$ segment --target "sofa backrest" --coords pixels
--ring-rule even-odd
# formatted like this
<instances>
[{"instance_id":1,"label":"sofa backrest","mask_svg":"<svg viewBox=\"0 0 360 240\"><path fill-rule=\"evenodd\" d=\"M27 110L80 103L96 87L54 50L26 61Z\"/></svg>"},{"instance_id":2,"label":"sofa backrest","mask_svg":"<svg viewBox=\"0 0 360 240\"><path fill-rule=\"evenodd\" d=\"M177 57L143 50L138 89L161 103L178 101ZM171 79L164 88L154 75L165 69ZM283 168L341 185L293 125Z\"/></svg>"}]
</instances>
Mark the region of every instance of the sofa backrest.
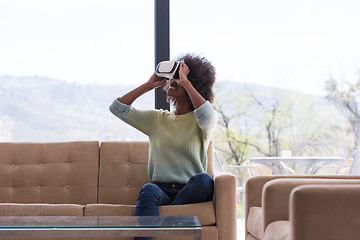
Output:
<instances>
[{"instance_id":1,"label":"sofa backrest","mask_svg":"<svg viewBox=\"0 0 360 240\"><path fill-rule=\"evenodd\" d=\"M100 149L99 189L98 203L115 204L136 204L139 191L144 184L149 182L147 169L149 149L149 143L145 141L122 141L118 142L102 142ZM211 143L208 150L208 163L207 172L213 176L213 149Z\"/></svg>"},{"instance_id":2,"label":"sofa backrest","mask_svg":"<svg viewBox=\"0 0 360 240\"><path fill-rule=\"evenodd\" d=\"M64 203L81 204L96 203L97 199L98 172L99 154L99 142L95 141L89 142L40 143L0 143L0 203Z\"/></svg>"}]
</instances>

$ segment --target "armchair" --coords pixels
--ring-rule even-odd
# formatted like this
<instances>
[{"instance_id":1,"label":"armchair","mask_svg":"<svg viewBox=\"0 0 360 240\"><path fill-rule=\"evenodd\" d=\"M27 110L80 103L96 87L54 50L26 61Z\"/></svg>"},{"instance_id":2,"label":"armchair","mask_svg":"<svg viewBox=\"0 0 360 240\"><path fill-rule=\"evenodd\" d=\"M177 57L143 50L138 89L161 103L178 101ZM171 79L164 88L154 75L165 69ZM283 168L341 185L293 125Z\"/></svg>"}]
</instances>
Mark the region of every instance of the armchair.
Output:
<instances>
[{"instance_id":1,"label":"armchair","mask_svg":"<svg viewBox=\"0 0 360 240\"><path fill-rule=\"evenodd\" d=\"M296 240L321 239L345 239L354 240L360 238L360 209L359 205L360 193L360 184L349 184L345 185L315 185L301 186L294 189L290 204L290 219L291 239Z\"/></svg>"},{"instance_id":2,"label":"armchair","mask_svg":"<svg viewBox=\"0 0 360 240\"><path fill-rule=\"evenodd\" d=\"M353 175L360 174L360 147L357 147L351 152L343 162L337 165L324 165L318 166L315 172L317 172L321 169L327 169L327 168L331 169L335 169L335 173L338 174L348 174Z\"/></svg>"},{"instance_id":3,"label":"armchair","mask_svg":"<svg viewBox=\"0 0 360 240\"><path fill-rule=\"evenodd\" d=\"M245 239L250 240L258 239L277 240L285 239L289 240L332 239L359 239L360 216L360 208L353 202L359 199L360 189L360 176L338 175L326 175L311 176L307 175L287 176L278 176L262 176L254 177L249 179L246 186ZM348 238L344 237L337 238L334 236L349 236L353 233L352 237ZM344 219L344 213L352 213ZM352 219L349 225L347 219ZM310 194L317 191L317 194Z\"/></svg>"},{"instance_id":4,"label":"armchair","mask_svg":"<svg viewBox=\"0 0 360 240\"><path fill-rule=\"evenodd\" d=\"M346 161L344 165L345 166L340 167L338 171L339 172L352 174L350 175L359 174L360 174L360 147L358 147L352 151Z\"/></svg>"}]
</instances>

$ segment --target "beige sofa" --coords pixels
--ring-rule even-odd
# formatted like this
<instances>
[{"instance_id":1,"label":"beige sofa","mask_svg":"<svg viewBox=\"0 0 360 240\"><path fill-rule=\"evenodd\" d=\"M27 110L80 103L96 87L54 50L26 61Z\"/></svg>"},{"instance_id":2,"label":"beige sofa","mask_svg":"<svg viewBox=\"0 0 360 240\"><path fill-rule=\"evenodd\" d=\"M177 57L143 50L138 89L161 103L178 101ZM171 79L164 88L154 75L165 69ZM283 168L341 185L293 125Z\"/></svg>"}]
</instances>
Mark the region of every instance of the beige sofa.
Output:
<instances>
[{"instance_id":1,"label":"beige sofa","mask_svg":"<svg viewBox=\"0 0 360 240\"><path fill-rule=\"evenodd\" d=\"M148 142L95 142L32 143L0 143L0 216L97 216L104 215L133 216L138 194L142 185L148 182L147 172ZM214 201L201 203L176 206L160 206L160 215L176 216L187 215L197 215L202 225L202 240L236 240L236 183L234 175L224 173L215 177L215 192ZM210 147L208 152L209 160L208 173L213 175L212 160L212 148ZM193 239L188 237L173 237L172 239Z\"/></svg>"},{"instance_id":2,"label":"beige sofa","mask_svg":"<svg viewBox=\"0 0 360 240\"><path fill-rule=\"evenodd\" d=\"M250 178L246 185L245 240L263 239L270 240L320 240L324 239L329 240L334 239L360 239L360 176L353 175L305 176L261 176Z\"/></svg>"}]
</instances>

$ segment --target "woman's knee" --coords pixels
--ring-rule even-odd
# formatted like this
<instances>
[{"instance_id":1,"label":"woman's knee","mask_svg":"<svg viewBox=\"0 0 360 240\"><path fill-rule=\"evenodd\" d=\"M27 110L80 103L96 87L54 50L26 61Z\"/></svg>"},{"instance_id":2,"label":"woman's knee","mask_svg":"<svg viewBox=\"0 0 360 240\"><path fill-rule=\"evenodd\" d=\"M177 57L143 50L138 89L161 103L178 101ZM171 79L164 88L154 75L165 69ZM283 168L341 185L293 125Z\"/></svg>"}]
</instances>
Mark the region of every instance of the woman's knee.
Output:
<instances>
[{"instance_id":1,"label":"woman's knee","mask_svg":"<svg viewBox=\"0 0 360 240\"><path fill-rule=\"evenodd\" d=\"M212 177L207 173L199 173L195 175L190 179L190 181L194 181L200 184L201 185L208 185L213 187L214 185L214 181Z\"/></svg>"},{"instance_id":2,"label":"woman's knee","mask_svg":"<svg viewBox=\"0 0 360 240\"><path fill-rule=\"evenodd\" d=\"M151 195L156 196L158 194L158 190L159 188L156 184L150 183L145 183L147 184L143 185L140 191L139 196L140 198L143 195Z\"/></svg>"},{"instance_id":3,"label":"woman's knee","mask_svg":"<svg viewBox=\"0 0 360 240\"><path fill-rule=\"evenodd\" d=\"M190 196L183 202L188 203L192 203L208 201L212 200L214 191L214 181L212 177L209 174L205 173L201 173L194 175L190 180L186 189L188 192Z\"/></svg>"},{"instance_id":4,"label":"woman's knee","mask_svg":"<svg viewBox=\"0 0 360 240\"><path fill-rule=\"evenodd\" d=\"M148 183L144 185L143 185L138 196L138 203L144 203L150 204L148 203L159 205L157 206L163 205L167 205L171 203L171 201L169 197L165 192L163 192L159 186L153 183Z\"/></svg>"}]
</instances>

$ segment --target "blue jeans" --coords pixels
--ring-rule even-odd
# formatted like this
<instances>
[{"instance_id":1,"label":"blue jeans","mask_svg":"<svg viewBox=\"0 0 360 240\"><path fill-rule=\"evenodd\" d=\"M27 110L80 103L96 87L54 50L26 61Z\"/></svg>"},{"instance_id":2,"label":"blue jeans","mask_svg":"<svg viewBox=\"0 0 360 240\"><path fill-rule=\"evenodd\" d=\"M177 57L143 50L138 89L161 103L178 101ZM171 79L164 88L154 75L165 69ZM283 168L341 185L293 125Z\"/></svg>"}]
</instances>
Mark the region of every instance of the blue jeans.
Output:
<instances>
[{"instance_id":1,"label":"blue jeans","mask_svg":"<svg viewBox=\"0 0 360 240\"><path fill-rule=\"evenodd\" d=\"M159 206L166 205L178 205L202 202L208 201L212 201L213 197L214 189L214 180L209 174L205 173L199 173L194 176L189 180L187 184L169 183L156 182L150 183L145 184L141 189L139 194L135 211L135 216L159 216ZM151 237L139 237L133 239L137 240L151 240Z\"/></svg>"}]
</instances>

